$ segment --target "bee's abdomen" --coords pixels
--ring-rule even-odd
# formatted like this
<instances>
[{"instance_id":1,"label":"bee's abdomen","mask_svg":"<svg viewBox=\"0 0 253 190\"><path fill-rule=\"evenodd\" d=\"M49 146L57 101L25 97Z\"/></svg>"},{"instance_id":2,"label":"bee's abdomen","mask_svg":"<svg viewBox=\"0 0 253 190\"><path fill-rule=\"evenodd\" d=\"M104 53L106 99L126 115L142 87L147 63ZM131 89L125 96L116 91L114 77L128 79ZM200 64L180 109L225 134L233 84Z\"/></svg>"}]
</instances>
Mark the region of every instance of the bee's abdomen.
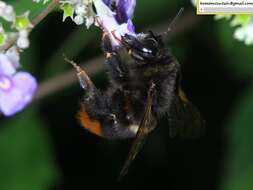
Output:
<instances>
[{"instance_id":1,"label":"bee's abdomen","mask_svg":"<svg viewBox=\"0 0 253 190\"><path fill-rule=\"evenodd\" d=\"M79 112L79 120L81 124L85 129L94 134L99 136L103 137L103 132L101 123L96 119L95 118L91 118L87 112L84 109Z\"/></svg>"},{"instance_id":2,"label":"bee's abdomen","mask_svg":"<svg viewBox=\"0 0 253 190\"><path fill-rule=\"evenodd\" d=\"M91 117L88 112L83 109L79 112L79 119L81 124L85 129L91 133L104 138L111 139L121 139L134 138L138 130L139 126L136 122L130 122L132 123L121 121L118 117L117 119L116 115L114 119L112 119L111 114L105 115L104 118L99 118Z\"/></svg>"}]
</instances>

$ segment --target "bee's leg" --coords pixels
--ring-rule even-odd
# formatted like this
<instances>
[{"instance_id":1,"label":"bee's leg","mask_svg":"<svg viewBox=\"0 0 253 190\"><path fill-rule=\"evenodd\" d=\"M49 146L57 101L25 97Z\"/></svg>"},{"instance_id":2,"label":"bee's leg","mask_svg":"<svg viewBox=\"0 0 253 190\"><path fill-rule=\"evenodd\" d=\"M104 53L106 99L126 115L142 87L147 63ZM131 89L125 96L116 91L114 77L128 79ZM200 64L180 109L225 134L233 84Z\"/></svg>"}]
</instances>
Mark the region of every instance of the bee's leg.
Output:
<instances>
[{"instance_id":1,"label":"bee's leg","mask_svg":"<svg viewBox=\"0 0 253 190\"><path fill-rule=\"evenodd\" d=\"M128 80L128 70L125 64L121 61L119 56L116 54L112 53L107 55L106 64L108 73L112 81L118 83L122 83Z\"/></svg>"},{"instance_id":2,"label":"bee's leg","mask_svg":"<svg viewBox=\"0 0 253 190\"><path fill-rule=\"evenodd\" d=\"M108 34L106 33L104 33L102 37L102 44L101 42L102 50L106 53L112 53L114 51L111 43L111 40Z\"/></svg>"},{"instance_id":3,"label":"bee's leg","mask_svg":"<svg viewBox=\"0 0 253 190\"><path fill-rule=\"evenodd\" d=\"M100 92L95 86L85 71L80 67L75 64L73 64L77 71L77 76L79 80L80 85L83 89L84 95L83 104L85 108L85 109L89 114L91 117L95 117L98 118L103 116L104 114L105 116L105 112L108 112L107 105L108 100L103 96L102 96Z\"/></svg>"},{"instance_id":4,"label":"bee's leg","mask_svg":"<svg viewBox=\"0 0 253 190\"><path fill-rule=\"evenodd\" d=\"M112 44L111 46L111 41L108 35L104 34L102 40L102 48L106 56L106 60L105 63L107 67L108 73L110 77L113 81L117 83L126 81L127 79L128 74L128 70L125 64L121 59L120 53L118 52L123 51L118 49L113 49Z\"/></svg>"}]
</instances>

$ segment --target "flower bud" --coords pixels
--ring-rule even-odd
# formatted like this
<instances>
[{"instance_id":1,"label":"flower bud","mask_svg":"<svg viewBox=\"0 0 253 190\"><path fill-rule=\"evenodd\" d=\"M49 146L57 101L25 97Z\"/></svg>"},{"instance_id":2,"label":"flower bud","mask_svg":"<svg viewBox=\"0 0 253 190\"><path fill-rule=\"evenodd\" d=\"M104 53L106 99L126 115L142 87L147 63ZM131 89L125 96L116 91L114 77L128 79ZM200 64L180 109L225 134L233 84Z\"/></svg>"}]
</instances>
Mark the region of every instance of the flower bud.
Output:
<instances>
[{"instance_id":1,"label":"flower bud","mask_svg":"<svg viewBox=\"0 0 253 190\"><path fill-rule=\"evenodd\" d=\"M30 43L29 42L29 41L27 37L19 37L17 41L17 46L22 49L28 48Z\"/></svg>"},{"instance_id":2,"label":"flower bud","mask_svg":"<svg viewBox=\"0 0 253 190\"><path fill-rule=\"evenodd\" d=\"M78 25L80 25L84 23L84 18L82 16L78 15L74 17L74 22Z\"/></svg>"}]
</instances>

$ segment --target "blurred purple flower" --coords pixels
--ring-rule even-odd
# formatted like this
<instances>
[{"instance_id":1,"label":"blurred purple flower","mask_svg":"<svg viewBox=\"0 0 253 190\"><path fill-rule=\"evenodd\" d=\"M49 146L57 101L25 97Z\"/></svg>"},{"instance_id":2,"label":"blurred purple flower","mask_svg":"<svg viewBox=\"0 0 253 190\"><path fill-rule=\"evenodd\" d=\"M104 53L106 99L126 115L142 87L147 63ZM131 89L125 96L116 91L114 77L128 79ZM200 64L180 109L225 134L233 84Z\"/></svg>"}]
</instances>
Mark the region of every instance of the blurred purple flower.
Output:
<instances>
[{"instance_id":1,"label":"blurred purple flower","mask_svg":"<svg viewBox=\"0 0 253 190\"><path fill-rule=\"evenodd\" d=\"M6 116L11 116L25 108L26 105L31 101L34 94L37 88L37 83L34 77L28 73L26 72L16 72L16 64L6 55L1 53L0 56L0 112L1 112Z\"/></svg>"}]
</instances>

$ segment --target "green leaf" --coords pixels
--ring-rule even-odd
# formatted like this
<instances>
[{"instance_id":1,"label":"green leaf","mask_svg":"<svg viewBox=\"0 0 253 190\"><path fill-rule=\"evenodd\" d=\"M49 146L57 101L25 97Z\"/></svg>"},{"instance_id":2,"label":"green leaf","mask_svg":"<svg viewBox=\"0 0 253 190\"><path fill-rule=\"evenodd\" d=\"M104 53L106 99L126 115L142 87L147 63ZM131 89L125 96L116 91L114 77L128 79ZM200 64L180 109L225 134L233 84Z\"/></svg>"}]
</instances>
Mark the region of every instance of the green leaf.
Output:
<instances>
[{"instance_id":1,"label":"green leaf","mask_svg":"<svg viewBox=\"0 0 253 190\"><path fill-rule=\"evenodd\" d=\"M238 99L237 105L234 108L234 110L230 116L226 126L227 131L228 143L228 148L225 159L225 177L223 182L223 186L222 190L246 190L253 189L253 153L252 149L253 145L253 140L252 136L253 132L253 126L252 128L253 119L252 114L253 116L253 87L244 92Z\"/></svg>"},{"instance_id":2,"label":"green leaf","mask_svg":"<svg viewBox=\"0 0 253 190\"><path fill-rule=\"evenodd\" d=\"M1 125L0 134L0 182L0 190L26 190L31 189L42 190L49 189L50 186L54 184L57 177L56 167L53 160L50 140L44 124L39 118L38 114L33 109L29 109L8 120L8 121Z\"/></svg>"},{"instance_id":3,"label":"green leaf","mask_svg":"<svg viewBox=\"0 0 253 190\"><path fill-rule=\"evenodd\" d=\"M29 12L27 12L23 14L16 17L15 27L18 29L25 29L32 26L32 25L28 17L29 17Z\"/></svg>"},{"instance_id":4,"label":"green leaf","mask_svg":"<svg viewBox=\"0 0 253 190\"><path fill-rule=\"evenodd\" d=\"M63 21L67 18L69 18L67 17L73 18L74 12L74 7L69 3L64 3L61 7L61 8L63 11Z\"/></svg>"},{"instance_id":5,"label":"green leaf","mask_svg":"<svg viewBox=\"0 0 253 190\"><path fill-rule=\"evenodd\" d=\"M0 32L0 45L4 44L6 40L6 34L4 32Z\"/></svg>"},{"instance_id":6,"label":"green leaf","mask_svg":"<svg viewBox=\"0 0 253 190\"><path fill-rule=\"evenodd\" d=\"M30 17L31 19L35 17L43 10L47 7L48 3L45 4L41 3L36 3L31 0L10 0L7 2L14 6L15 10L18 16L19 15L20 15L26 12L26 11L30 11Z\"/></svg>"}]
</instances>

